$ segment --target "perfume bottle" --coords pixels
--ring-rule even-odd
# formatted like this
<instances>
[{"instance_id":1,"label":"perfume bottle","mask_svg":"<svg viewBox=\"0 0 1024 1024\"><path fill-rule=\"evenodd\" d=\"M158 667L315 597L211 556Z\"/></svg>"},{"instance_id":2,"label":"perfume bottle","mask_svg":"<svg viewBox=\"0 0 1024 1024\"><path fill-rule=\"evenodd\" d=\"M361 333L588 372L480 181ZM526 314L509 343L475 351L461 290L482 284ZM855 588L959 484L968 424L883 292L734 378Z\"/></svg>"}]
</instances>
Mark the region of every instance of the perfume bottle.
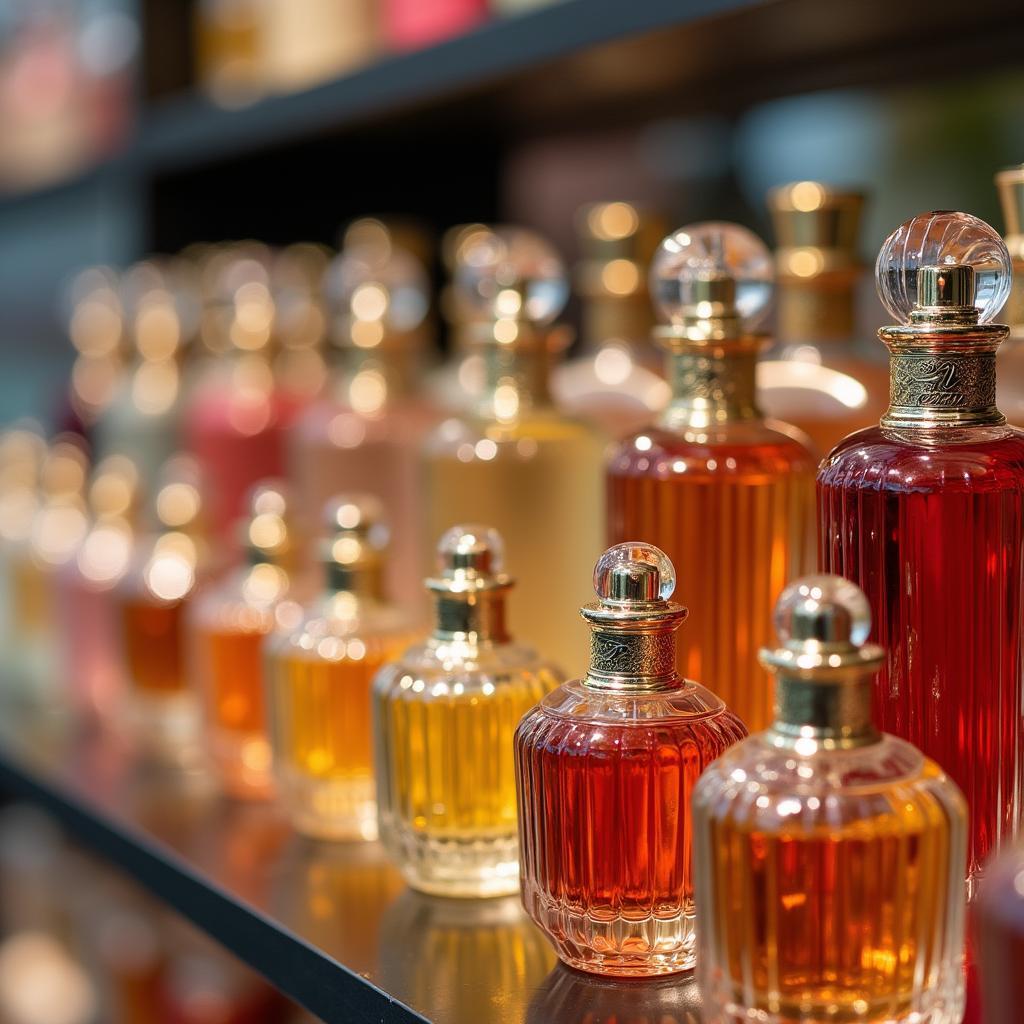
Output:
<instances>
[{"instance_id":1,"label":"perfume bottle","mask_svg":"<svg viewBox=\"0 0 1024 1024\"><path fill-rule=\"evenodd\" d=\"M775 610L779 648L760 652L763 663L777 676L775 718L768 730L740 742L704 772L692 795L698 921L698 982L705 998L727 1022L845 1021L860 1024L960 1024L963 1011L964 880L968 812L961 793L938 766L905 741L877 731L872 720L872 679L886 658L881 647L867 643L872 618L865 594L847 580L824 575L804 577L783 591Z\"/></svg>"},{"instance_id":2,"label":"perfume bottle","mask_svg":"<svg viewBox=\"0 0 1024 1024\"><path fill-rule=\"evenodd\" d=\"M987 866L973 910L973 940L979 972L985 1024L1016 1024L1020 1017L1020 1009L1024 1002L1024 974L1020 971L1024 959L1024 849L1016 845Z\"/></svg>"},{"instance_id":3,"label":"perfume bottle","mask_svg":"<svg viewBox=\"0 0 1024 1024\"><path fill-rule=\"evenodd\" d=\"M1001 170L995 177L1003 214L1005 230L1004 238L1013 265L1014 275L1006 304L1001 314L1009 326L1009 336L997 351L997 405L1012 425L1024 425L1024 327L1024 165Z\"/></svg>"},{"instance_id":4,"label":"perfume bottle","mask_svg":"<svg viewBox=\"0 0 1024 1024\"><path fill-rule=\"evenodd\" d=\"M296 601L293 574L295 553L289 500L285 486L270 480L257 486L251 494L248 517L243 521L241 542L246 562L217 585L198 596L189 611L191 674L203 707L207 750L226 793L245 799L271 796L272 782L270 745L266 730L265 691L262 648L265 637L277 629L295 629L301 617L301 605Z\"/></svg>"},{"instance_id":5,"label":"perfume bottle","mask_svg":"<svg viewBox=\"0 0 1024 1024\"><path fill-rule=\"evenodd\" d=\"M342 489L376 494L391 512L392 555L387 564L388 591L404 605L422 603L421 497L418 453L421 440L441 418L431 403L417 393L415 384L426 345L425 319L429 308L427 275L421 263L381 222L367 219L356 222L347 229L342 252L328 267L323 285L341 361L329 381L326 395L299 418L289 435L289 462L299 507L311 519Z\"/></svg>"},{"instance_id":6,"label":"perfume bottle","mask_svg":"<svg viewBox=\"0 0 1024 1024\"><path fill-rule=\"evenodd\" d=\"M670 390L661 373L661 361L650 341L653 318L644 272L664 232L661 222L632 203L607 201L582 207L576 217L582 257L577 274L577 288L582 300L582 353L554 368L550 385L560 408L595 423L611 437L620 437L645 425L660 413L670 398Z\"/></svg>"},{"instance_id":7,"label":"perfume bottle","mask_svg":"<svg viewBox=\"0 0 1024 1024\"><path fill-rule=\"evenodd\" d=\"M656 424L618 444L610 454L607 472L610 541L642 537L661 546L680 569L683 588L694 604L689 625L677 638L681 673L707 682L751 729L764 728L770 720L770 698L766 675L757 662L757 649L770 640L772 605L788 579L807 568L813 553L813 475L815 460L795 430L762 419L754 388L755 358L765 339L755 329L770 300L771 259L761 240L737 225L712 223L683 228L664 240L651 269L651 293L669 323L654 335L667 353L673 399Z\"/></svg>"},{"instance_id":8,"label":"perfume bottle","mask_svg":"<svg viewBox=\"0 0 1024 1024\"><path fill-rule=\"evenodd\" d=\"M820 567L845 576L864 588L874 612L873 639L888 651L876 681L875 719L880 728L908 740L947 770L965 793L972 818L967 866L972 890L986 856L1018 832L1024 751L1021 629L1024 550L1024 435L1007 425L995 404L995 351L1008 329L990 322L1004 303L1012 275L1006 248L992 227L964 213L938 212L919 215L897 228L883 244L876 267L879 296L897 323L878 332L890 351L890 406L879 427L851 435L823 461L818 475Z\"/></svg>"},{"instance_id":9,"label":"perfume bottle","mask_svg":"<svg viewBox=\"0 0 1024 1024\"><path fill-rule=\"evenodd\" d=\"M520 891L512 733L522 716L562 681L560 675L529 649L514 643L506 628L505 600L514 583L504 572L502 539L487 527L465 525L448 530L438 545L438 574L425 583L437 603L433 635L381 671L374 683L374 701L378 811L382 841L412 887L436 895L469 897L508 895Z\"/></svg>"},{"instance_id":10,"label":"perfume bottle","mask_svg":"<svg viewBox=\"0 0 1024 1024\"><path fill-rule=\"evenodd\" d=\"M294 629L271 634L265 647L272 757L278 793L297 830L313 837L344 839L375 839L377 834L376 805L371 745L371 682L382 665L395 659L414 637L414 625L405 611L385 599L383 581L388 537L380 502L368 495L339 497L328 505L321 554L325 591Z\"/></svg>"},{"instance_id":11,"label":"perfume bottle","mask_svg":"<svg viewBox=\"0 0 1024 1024\"><path fill-rule=\"evenodd\" d=\"M855 324L856 287L861 275L857 246L864 195L836 189L811 180L776 187L767 196L778 245L775 255L778 290L776 339L758 364L757 377L760 404L767 415L795 424L807 433L820 453L827 452L850 432L876 423L884 410L888 379L885 361L859 344Z\"/></svg>"},{"instance_id":12,"label":"perfume bottle","mask_svg":"<svg viewBox=\"0 0 1024 1024\"><path fill-rule=\"evenodd\" d=\"M675 586L675 571L668 557L654 546L633 542L613 546L598 559L593 579L598 601L580 609L591 630L591 665L585 678L564 684L524 717L514 735L520 822L522 896L528 913L553 942L560 958L574 968L601 974L635 976L671 973L693 968L695 949L690 807L691 790L701 770L747 733L742 723L715 694L677 673L674 635L688 611L669 600Z\"/></svg>"},{"instance_id":13,"label":"perfume bottle","mask_svg":"<svg viewBox=\"0 0 1024 1024\"><path fill-rule=\"evenodd\" d=\"M124 726L144 757L189 767L196 763L199 752L199 708L186 668L185 612L204 574L209 572L200 526L201 504L198 467L188 456L175 456L165 465L152 507L153 530L135 545L131 566L115 590L116 613L120 624L120 646L128 688Z\"/></svg>"},{"instance_id":14,"label":"perfume bottle","mask_svg":"<svg viewBox=\"0 0 1024 1024\"><path fill-rule=\"evenodd\" d=\"M431 542L454 523L470 520L490 524L503 536L510 563L519 567L521 583L509 600L510 632L560 665L577 662L583 651L569 610L586 599L581 584L602 547L604 524L601 478L602 440L590 426L559 413L549 399L548 366L552 353L565 345L566 333L550 325L567 297L567 283L560 259L542 238L522 229L477 227L458 236L454 289L460 302L477 316L465 329L484 362L486 383L474 415L446 420L428 437L424 449L425 522Z\"/></svg>"}]
</instances>

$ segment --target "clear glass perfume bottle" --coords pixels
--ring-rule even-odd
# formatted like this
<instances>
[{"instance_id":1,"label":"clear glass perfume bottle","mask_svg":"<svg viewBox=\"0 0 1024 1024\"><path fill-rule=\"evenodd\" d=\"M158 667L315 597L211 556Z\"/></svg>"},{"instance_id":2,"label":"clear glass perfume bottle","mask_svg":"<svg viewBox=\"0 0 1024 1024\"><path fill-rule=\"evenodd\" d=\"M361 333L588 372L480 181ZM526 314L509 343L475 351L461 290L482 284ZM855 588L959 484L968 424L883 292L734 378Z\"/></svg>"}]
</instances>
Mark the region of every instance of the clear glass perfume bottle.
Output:
<instances>
[{"instance_id":1,"label":"clear glass perfume bottle","mask_svg":"<svg viewBox=\"0 0 1024 1024\"><path fill-rule=\"evenodd\" d=\"M611 437L620 437L645 425L665 408L671 392L660 371L663 361L650 341L653 317L646 285L646 269L665 230L661 221L632 203L618 201L592 204L579 209L576 217L582 257L577 273L577 288L582 300L582 353L552 368L551 387L559 408L593 422Z\"/></svg>"},{"instance_id":2,"label":"clear glass perfume bottle","mask_svg":"<svg viewBox=\"0 0 1024 1024\"><path fill-rule=\"evenodd\" d=\"M1012 263L1014 274L1006 304L999 316L1009 325L1009 335L997 351L997 405L1012 425L1024 425L1024 165L1001 170L995 177L1004 219L1004 238Z\"/></svg>"},{"instance_id":3,"label":"clear glass perfume bottle","mask_svg":"<svg viewBox=\"0 0 1024 1024\"><path fill-rule=\"evenodd\" d=\"M766 350L756 370L760 402L767 415L795 424L810 436L819 454L828 451L850 432L876 423L884 410L888 378L885 364L872 346L862 346L857 339L855 309L856 287L862 275L857 247L864 196L859 193L835 189L814 181L801 181L772 189L767 199L776 234L777 321L774 344Z\"/></svg>"},{"instance_id":4,"label":"clear glass perfume bottle","mask_svg":"<svg viewBox=\"0 0 1024 1024\"><path fill-rule=\"evenodd\" d=\"M277 629L295 629L302 615L293 578L296 552L290 502L285 486L273 480L256 486L250 498L248 517L243 521L241 546L245 554L245 564L196 598L189 610L190 669L204 711L206 748L225 790L233 796L256 799L270 796L272 789L271 755L266 726L265 687L262 650L265 637Z\"/></svg>"},{"instance_id":5,"label":"clear glass perfume bottle","mask_svg":"<svg viewBox=\"0 0 1024 1024\"><path fill-rule=\"evenodd\" d=\"M800 579L784 591L775 610L779 648L761 651L762 662L777 676L775 718L769 729L734 746L704 772L692 796L698 921L698 981L705 998L726 1022L849 1022L853 1024L960 1024L963 1011L964 885L967 810L961 792L939 767L906 742L875 730L871 713L873 677L885 660L884 650L867 642L872 617L865 594L845 579L824 575Z\"/></svg>"},{"instance_id":6,"label":"clear glass perfume bottle","mask_svg":"<svg viewBox=\"0 0 1024 1024\"><path fill-rule=\"evenodd\" d=\"M966 795L972 818L968 865L972 886L987 855L1019 830L1024 749L1021 630L1024 611L1024 434L1008 426L995 404L995 351L1008 329L990 322L1004 303L1010 282L1010 260L1001 239L990 226L968 214L940 212L920 215L898 227L883 244L876 267L879 296L897 323L878 332L890 351L890 406L879 427L852 434L823 461L818 475L820 566L855 581L866 592L874 613L873 639L888 652L876 681L875 719L880 727L911 742L948 771Z\"/></svg>"},{"instance_id":7,"label":"clear glass perfume bottle","mask_svg":"<svg viewBox=\"0 0 1024 1024\"><path fill-rule=\"evenodd\" d=\"M602 440L590 426L559 413L549 400L548 365L551 353L565 344L565 332L549 326L567 298L567 284L561 261L543 239L523 229L479 227L459 234L454 287L464 306L477 311L478 319L466 328L484 361L486 382L476 415L446 420L428 437L424 449L425 523L431 543L455 522L473 521L491 524L504 539L510 564L518 566L521 583L509 600L510 632L560 665L578 662L584 653L570 610L587 598L581 585L603 544L604 521L601 479Z\"/></svg>"},{"instance_id":8,"label":"clear glass perfume bottle","mask_svg":"<svg viewBox=\"0 0 1024 1024\"><path fill-rule=\"evenodd\" d=\"M1017 1024L1024 1001L1024 973L1020 970L1024 959L1024 848L1016 845L987 866L973 910L973 937L981 987L984 1024Z\"/></svg>"},{"instance_id":9,"label":"clear glass perfume bottle","mask_svg":"<svg viewBox=\"0 0 1024 1024\"><path fill-rule=\"evenodd\" d=\"M372 721L371 690L373 678L382 665L397 658L413 638L415 629L407 612L385 599L383 583L388 535L380 502L367 495L352 495L328 503L321 554L325 582L322 595L293 630L276 632L266 641L268 709L274 773L279 797L298 831L315 837L345 839L377 838L376 799L371 746Z\"/></svg>"},{"instance_id":10,"label":"clear glass perfume bottle","mask_svg":"<svg viewBox=\"0 0 1024 1024\"><path fill-rule=\"evenodd\" d=\"M429 308L427 275L419 259L400 245L390 230L378 220L361 220L349 226L341 254L330 264L323 283L341 361L328 383L326 394L300 417L289 435L289 464L299 507L309 519L318 514L330 497L342 490L364 492L378 496L391 512L392 555L387 566L388 589L402 604L422 603L421 568L423 561L419 448L422 439L441 419L433 404L416 392L416 382L426 345L425 318Z\"/></svg>"},{"instance_id":11,"label":"clear glass perfume bottle","mask_svg":"<svg viewBox=\"0 0 1024 1024\"><path fill-rule=\"evenodd\" d=\"M618 545L603 553L593 574L598 601L580 609L592 632L590 668L585 678L564 684L525 716L516 730L515 745L520 822L522 894L526 910L552 941L561 959L575 968L601 974L636 976L671 973L693 968L695 952L690 796L695 781L706 766L747 733L745 727L715 694L677 673L674 634L687 615L685 607L669 602L676 576L668 556L653 546L632 542Z\"/></svg>"},{"instance_id":12,"label":"clear glass perfume bottle","mask_svg":"<svg viewBox=\"0 0 1024 1024\"><path fill-rule=\"evenodd\" d=\"M124 709L126 730L145 757L189 767L197 763L199 752L199 707L186 670L185 611L203 576L210 571L200 528L201 510L199 471L193 458L177 455L166 464L150 511L155 528L135 544L130 568L115 590L115 606L120 625L120 647L129 691Z\"/></svg>"},{"instance_id":13,"label":"clear glass perfume bottle","mask_svg":"<svg viewBox=\"0 0 1024 1024\"><path fill-rule=\"evenodd\" d=\"M438 574L425 582L437 605L433 635L381 671L374 683L375 735L379 817L382 841L412 887L437 895L471 897L507 895L520 891L513 733L522 716L563 680L531 650L515 643L506 629L505 602L513 581L504 573L502 541L496 532L480 525L463 525L448 530L438 545Z\"/></svg>"},{"instance_id":14,"label":"clear glass perfume bottle","mask_svg":"<svg viewBox=\"0 0 1024 1024\"><path fill-rule=\"evenodd\" d=\"M757 650L771 639L771 607L788 579L805 570L813 557L813 457L797 430L763 420L754 389L755 359L765 339L755 329L770 300L771 259L763 243L745 229L733 224L709 223L684 228L665 239L651 269L651 293L670 324L658 330L655 337L667 352L673 399L657 423L614 447L607 462L609 538L613 543L640 536L663 548L679 568L683 588L694 604L689 625L677 638L681 672L707 682L753 730L767 726L771 711L767 678L757 661Z\"/></svg>"}]
</instances>

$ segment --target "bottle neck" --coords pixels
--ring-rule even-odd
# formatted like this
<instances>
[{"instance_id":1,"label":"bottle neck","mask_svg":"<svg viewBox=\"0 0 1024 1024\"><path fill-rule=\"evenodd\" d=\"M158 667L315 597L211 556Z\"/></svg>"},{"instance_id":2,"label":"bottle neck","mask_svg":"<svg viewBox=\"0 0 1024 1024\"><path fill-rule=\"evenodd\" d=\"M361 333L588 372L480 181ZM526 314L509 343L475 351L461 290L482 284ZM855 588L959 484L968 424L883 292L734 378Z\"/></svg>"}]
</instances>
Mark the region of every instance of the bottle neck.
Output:
<instances>
[{"instance_id":1,"label":"bottle neck","mask_svg":"<svg viewBox=\"0 0 1024 1024\"><path fill-rule=\"evenodd\" d=\"M873 674L868 674L833 682L788 676L781 672L776 681L775 702L775 718L770 728L778 742L799 752L813 744L830 749L844 749L864 746L878 741L880 735L872 722Z\"/></svg>"},{"instance_id":2,"label":"bottle neck","mask_svg":"<svg viewBox=\"0 0 1024 1024\"><path fill-rule=\"evenodd\" d=\"M762 415L756 404L756 349L709 346L705 348L688 348L670 351L667 360L667 371L672 397L662 417L663 423L672 428L701 428L729 422L758 419Z\"/></svg>"},{"instance_id":3,"label":"bottle neck","mask_svg":"<svg viewBox=\"0 0 1024 1024\"><path fill-rule=\"evenodd\" d=\"M332 389L337 400L344 404L358 407L361 391L365 393L368 402L379 402L382 406L397 397L407 395L413 391L418 374L418 354L401 346L383 346L366 349L348 345L343 349L333 376Z\"/></svg>"},{"instance_id":4,"label":"bottle neck","mask_svg":"<svg viewBox=\"0 0 1024 1024\"><path fill-rule=\"evenodd\" d=\"M591 628L590 663L583 685L599 690L626 693L660 692L679 689L685 681L677 673L675 633L687 614L686 608L662 602L645 610L634 608L624 612L604 603L583 606L581 613Z\"/></svg>"},{"instance_id":5,"label":"bottle neck","mask_svg":"<svg viewBox=\"0 0 1024 1024\"><path fill-rule=\"evenodd\" d=\"M384 600L383 564L365 565L344 565L334 560L324 561L326 590L330 593L346 592L358 599L377 601Z\"/></svg>"},{"instance_id":6,"label":"bottle neck","mask_svg":"<svg viewBox=\"0 0 1024 1024\"><path fill-rule=\"evenodd\" d=\"M852 274L835 275L804 280L797 278L779 280L777 292L777 341L784 346L811 344L839 344L849 341L854 333L854 287L856 279Z\"/></svg>"},{"instance_id":7,"label":"bottle neck","mask_svg":"<svg viewBox=\"0 0 1024 1024\"><path fill-rule=\"evenodd\" d=\"M438 643L461 641L472 645L508 643L510 639L506 626L506 588L456 593L441 590L435 591L436 605L436 622L432 637Z\"/></svg>"},{"instance_id":8,"label":"bottle neck","mask_svg":"<svg viewBox=\"0 0 1024 1024\"><path fill-rule=\"evenodd\" d=\"M487 419L514 419L530 409L551 406L551 395L549 387L550 353L542 343L523 346L489 343L480 347L484 365L484 389L480 396L479 413Z\"/></svg>"}]
</instances>

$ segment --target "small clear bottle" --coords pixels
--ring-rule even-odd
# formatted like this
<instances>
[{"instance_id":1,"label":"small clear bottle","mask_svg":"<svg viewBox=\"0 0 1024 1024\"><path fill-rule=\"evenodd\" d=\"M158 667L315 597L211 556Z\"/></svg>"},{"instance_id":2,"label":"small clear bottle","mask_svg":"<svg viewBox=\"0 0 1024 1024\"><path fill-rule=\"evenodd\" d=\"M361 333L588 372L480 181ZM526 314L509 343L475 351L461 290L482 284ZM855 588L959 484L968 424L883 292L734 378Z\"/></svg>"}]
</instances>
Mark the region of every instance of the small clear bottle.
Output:
<instances>
[{"instance_id":1,"label":"small clear bottle","mask_svg":"<svg viewBox=\"0 0 1024 1024\"><path fill-rule=\"evenodd\" d=\"M598 600L580 609L592 632L590 669L585 677L562 685L525 716L516 731L515 746L520 818L522 896L528 913L552 941L561 960L578 969L607 975L644 976L690 970L695 960L695 918L691 855L690 793L701 771L747 733L742 723L715 694L677 673L674 634L687 615L687 609L670 601L676 574L667 556L655 547L634 542L617 545L601 555L593 577Z\"/></svg>"},{"instance_id":2,"label":"small clear bottle","mask_svg":"<svg viewBox=\"0 0 1024 1024\"><path fill-rule=\"evenodd\" d=\"M324 591L293 630L272 634L265 646L272 761L279 796L298 831L315 837L338 839L377 838L376 799L371 746L371 682L382 665L397 658L414 637L415 628L406 612L385 599L383 583L388 535L380 502L367 494L335 498L328 506L321 555L324 577Z\"/></svg>"},{"instance_id":3,"label":"small clear bottle","mask_svg":"<svg viewBox=\"0 0 1024 1024\"><path fill-rule=\"evenodd\" d=\"M704 772L692 795L699 932L698 981L705 999L725 1022L891 1024L960 1024L964 1003L963 970L967 807L960 791L938 766L905 741L877 731L871 718L873 679L886 657L882 648L867 642L872 620L866 596L856 585L833 575L802 578L784 591L775 609L780 648L762 651L762 662L777 675L775 719L769 729L738 744Z\"/></svg>"},{"instance_id":4,"label":"small clear bottle","mask_svg":"<svg viewBox=\"0 0 1024 1024\"><path fill-rule=\"evenodd\" d=\"M294 628L301 618L301 605L296 601L293 575L295 548L287 487L275 480L258 485L250 495L249 512L240 532L246 562L217 585L198 596L189 613L190 664L204 714L206 750L227 793L242 798L270 797L272 790L271 753L266 727L265 692L262 647L264 638L276 629Z\"/></svg>"},{"instance_id":5,"label":"small clear bottle","mask_svg":"<svg viewBox=\"0 0 1024 1024\"><path fill-rule=\"evenodd\" d=\"M431 894L460 897L507 896L520 891L513 735L520 718L562 681L560 674L529 648L514 643L506 628L506 595L514 583L503 571L503 545L497 532L481 525L461 525L446 532L438 546L438 576L425 581L437 604L433 635L381 671L374 683L375 734L379 816L382 841L412 887Z\"/></svg>"}]
</instances>

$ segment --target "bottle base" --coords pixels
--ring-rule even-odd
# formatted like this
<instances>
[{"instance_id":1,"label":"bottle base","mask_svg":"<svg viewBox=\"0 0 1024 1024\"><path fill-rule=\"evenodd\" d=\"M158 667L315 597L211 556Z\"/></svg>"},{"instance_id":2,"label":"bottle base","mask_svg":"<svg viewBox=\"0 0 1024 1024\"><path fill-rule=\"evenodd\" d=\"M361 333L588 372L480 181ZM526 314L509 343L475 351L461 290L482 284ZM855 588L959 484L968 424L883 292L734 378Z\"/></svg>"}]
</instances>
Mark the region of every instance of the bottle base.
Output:
<instances>
[{"instance_id":1,"label":"bottle base","mask_svg":"<svg viewBox=\"0 0 1024 1024\"><path fill-rule=\"evenodd\" d=\"M647 917L636 919L622 917L602 918L558 905L535 893L532 899L524 893L524 905L535 923L547 934L561 960L575 970L614 977L647 977L685 972L693 969L696 961L695 932L695 916L691 909L670 917Z\"/></svg>"},{"instance_id":2,"label":"bottle base","mask_svg":"<svg viewBox=\"0 0 1024 1024\"><path fill-rule=\"evenodd\" d=\"M382 839L387 850L399 866L403 876L411 888L430 895L457 898L483 898L515 895L520 889L517 833L483 837L477 836L440 837L422 833L384 821L382 825Z\"/></svg>"},{"instance_id":3,"label":"bottle base","mask_svg":"<svg viewBox=\"0 0 1024 1024\"><path fill-rule=\"evenodd\" d=\"M962 1024L964 1003L962 992L960 998L944 999L918 1000L920 1005L914 1007L911 997L900 999L898 1007L893 1008L893 998L824 1001L777 1001L772 1009L753 1008L727 1000L717 1017L711 1012L710 1020L728 1024ZM714 1006L714 998L705 996L705 1001Z\"/></svg>"},{"instance_id":4,"label":"bottle base","mask_svg":"<svg viewBox=\"0 0 1024 1024\"><path fill-rule=\"evenodd\" d=\"M315 839L350 841L372 841L378 838L375 790L372 778L322 779L301 776L294 772L284 772L277 775L277 791L280 802L285 807L297 832Z\"/></svg>"}]
</instances>

